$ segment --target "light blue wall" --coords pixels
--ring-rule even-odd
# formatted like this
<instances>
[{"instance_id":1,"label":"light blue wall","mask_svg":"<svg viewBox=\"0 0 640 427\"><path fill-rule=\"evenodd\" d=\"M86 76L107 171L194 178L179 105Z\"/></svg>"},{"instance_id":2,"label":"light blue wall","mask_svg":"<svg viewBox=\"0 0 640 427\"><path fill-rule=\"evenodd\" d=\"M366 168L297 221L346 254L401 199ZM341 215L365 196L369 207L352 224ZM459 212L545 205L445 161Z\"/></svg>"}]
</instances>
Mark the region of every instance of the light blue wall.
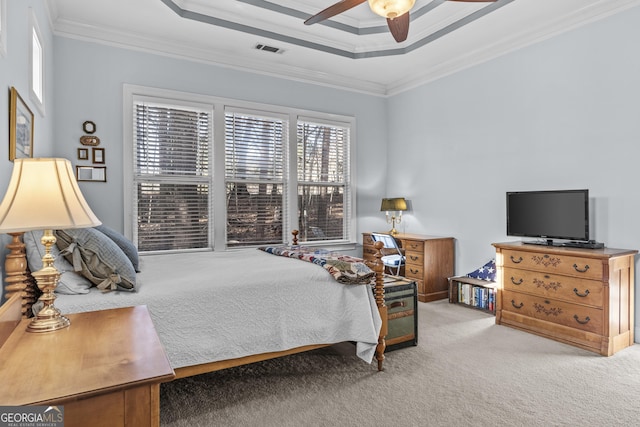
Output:
<instances>
[{"instance_id":1,"label":"light blue wall","mask_svg":"<svg viewBox=\"0 0 640 427\"><path fill-rule=\"evenodd\" d=\"M7 5L7 13L6 28L6 56L0 55L0 201L3 196L9 181L13 165L9 159L9 93L11 86L15 87L20 95L34 114L34 157L50 157L54 151L53 132L54 120L52 112L53 86L53 38L44 2L40 0L8 0ZM45 54L45 116L41 114L30 99L29 94L30 90L29 81L31 74L29 66L29 45L31 41L29 30L29 8L33 9L41 33L43 46ZM4 281L4 263L5 245L8 241L8 236L0 235L0 275Z\"/></svg>"},{"instance_id":2,"label":"light blue wall","mask_svg":"<svg viewBox=\"0 0 640 427\"><path fill-rule=\"evenodd\" d=\"M98 136L105 149L108 183L81 183L81 189L92 208L104 223L119 230L123 230L123 206L122 157L123 120L122 115L123 83L133 84L305 109L356 117L357 149L357 204L359 212L371 212L384 194L384 164L381 170L372 169L371 164L380 164L386 151L386 99L347 91L312 85L225 68L59 37L55 41L56 131L56 155L75 160L84 121L91 120L96 123ZM374 227L380 219L378 215L370 226L365 219L359 227Z\"/></svg>"},{"instance_id":3,"label":"light blue wall","mask_svg":"<svg viewBox=\"0 0 640 427\"><path fill-rule=\"evenodd\" d=\"M640 209L636 173L640 147L640 126L638 118L640 93L640 60L635 43L640 37L640 8L635 8L410 91L385 99L230 69L52 36L42 1L8 1L8 53L0 59L0 117L8 117L8 88L14 84L21 93L28 94L27 6L34 6L45 40L47 117L36 116L35 156L64 156L75 161L83 120L94 120L106 154L108 183L81 183L82 190L98 215L108 225L122 230L122 84L130 83L355 116L357 120L357 144L358 232L386 228L378 210L381 196L406 196L413 205L400 226L400 231L452 236L456 238L456 274L469 272L494 255L490 243L510 239L505 235L504 194L510 190L589 188L594 204L594 238L612 247L640 248L640 224L636 214ZM11 164L6 157L0 157L0 189L7 186ZM0 120L0 153L8 153L8 120Z\"/></svg>"},{"instance_id":4,"label":"light blue wall","mask_svg":"<svg viewBox=\"0 0 640 427\"><path fill-rule=\"evenodd\" d=\"M589 188L594 208L593 238L611 247L640 249L640 194L638 190L640 151L640 59L637 46L640 35L640 7L620 14L393 97L389 101L389 128L391 136L388 151L390 164L403 164L387 177L387 188L402 188L401 193L412 199L414 210L400 228L408 232L450 235L456 237L456 273L463 274L470 272L495 255L491 242L519 239L505 236L505 192L511 190L533 190Z\"/></svg>"},{"instance_id":5,"label":"light blue wall","mask_svg":"<svg viewBox=\"0 0 640 427\"><path fill-rule=\"evenodd\" d=\"M491 242L505 240L505 192L509 190L588 188L595 205L594 238L612 247L640 248L640 224L637 214L640 208L640 194L637 189L640 151L640 55L636 54L636 41L640 39L640 7L620 14L393 97L389 101L389 128L392 135L388 149L389 162L404 165L388 176L387 188L400 188L413 202L415 216L404 223L407 232L448 234L458 238L458 273L471 271L492 255Z\"/></svg>"}]
</instances>

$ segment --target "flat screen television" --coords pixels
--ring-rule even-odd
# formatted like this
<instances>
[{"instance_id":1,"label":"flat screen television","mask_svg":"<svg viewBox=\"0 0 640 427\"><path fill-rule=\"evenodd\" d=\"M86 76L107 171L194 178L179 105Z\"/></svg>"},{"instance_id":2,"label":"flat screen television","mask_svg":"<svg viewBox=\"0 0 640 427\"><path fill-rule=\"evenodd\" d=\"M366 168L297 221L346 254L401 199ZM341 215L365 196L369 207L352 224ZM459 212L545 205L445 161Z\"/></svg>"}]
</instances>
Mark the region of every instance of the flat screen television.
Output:
<instances>
[{"instance_id":1,"label":"flat screen television","mask_svg":"<svg viewBox=\"0 0 640 427\"><path fill-rule=\"evenodd\" d=\"M547 244L553 244L552 239L562 239L580 241L589 241L589 195L587 189L579 190L527 191L513 192L507 192L506 201L507 235L546 239Z\"/></svg>"}]
</instances>

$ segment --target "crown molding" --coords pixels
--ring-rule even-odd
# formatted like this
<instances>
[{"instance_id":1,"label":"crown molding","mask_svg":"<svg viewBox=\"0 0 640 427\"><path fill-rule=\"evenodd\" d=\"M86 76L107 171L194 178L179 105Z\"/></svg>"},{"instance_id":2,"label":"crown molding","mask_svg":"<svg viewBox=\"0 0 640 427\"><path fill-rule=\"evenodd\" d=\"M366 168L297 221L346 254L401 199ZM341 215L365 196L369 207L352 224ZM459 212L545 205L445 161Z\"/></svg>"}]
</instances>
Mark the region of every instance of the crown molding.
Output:
<instances>
[{"instance_id":1,"label":"crown molding","mask_svg":"<svg viewBox=\"0 0 640 427\"><path fill-rule=\"evenodd\" d=\"M480 64L501 56L618 13L640 4L640 0L604 0L591 4L568 15L563 15L551 22L532 28L524 28L518 33L490 45L486 45L430 67L415 67L417 71L408 74L402 79L394 83L384 84L288 65L256 60L242 55L233 55L178 43L171 40L147 37L139 33L83 24L58 18L53 0L48 0L54 35L132 50L152 53L158 55L198 62L295 81L377 96L392 96Z\"/></svg>"}]
</instances>

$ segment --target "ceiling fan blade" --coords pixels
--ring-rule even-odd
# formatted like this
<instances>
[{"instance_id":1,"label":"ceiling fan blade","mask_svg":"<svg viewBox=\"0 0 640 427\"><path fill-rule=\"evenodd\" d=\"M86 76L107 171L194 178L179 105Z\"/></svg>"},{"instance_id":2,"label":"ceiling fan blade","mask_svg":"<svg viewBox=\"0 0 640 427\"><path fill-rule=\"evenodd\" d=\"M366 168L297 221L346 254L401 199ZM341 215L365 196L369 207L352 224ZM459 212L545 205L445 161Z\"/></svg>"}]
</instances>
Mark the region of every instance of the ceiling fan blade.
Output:
<instances>
[{"instance_id":1,"label":"ceiling fan blade","mask_svg":"<svg viewBox=\"0 0 640 427\"><path fill-rule=\"evenodd\" d=\"M387 18L388 27L395 40L399 43L405 41L408 35L410 19L410 15L408 11L402 15L393 19Z\"/></svg>"},{"instance_id":2,"label":"ceiling fan blade","mask_svg":"<svg viewBox=\"0 0 640 427\"><path fill-rule=\"evenodd\" d=\"M350 9L367 1L368 0L343 0L327 8L315 15L307 19L303 24L310 25L325 20Z\"/></svg>"}]
</instances>

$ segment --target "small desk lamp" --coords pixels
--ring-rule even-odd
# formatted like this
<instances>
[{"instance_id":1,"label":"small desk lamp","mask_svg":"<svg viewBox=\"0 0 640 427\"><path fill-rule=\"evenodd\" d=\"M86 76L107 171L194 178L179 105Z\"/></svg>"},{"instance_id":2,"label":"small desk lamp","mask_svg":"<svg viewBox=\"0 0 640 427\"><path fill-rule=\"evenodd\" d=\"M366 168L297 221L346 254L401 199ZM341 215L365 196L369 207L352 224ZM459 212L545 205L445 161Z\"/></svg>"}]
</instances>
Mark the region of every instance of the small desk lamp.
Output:
<instances>
[{"instance_id":1,"label":"small desk lamp","mask_svg":"<svg viewBox=\"0 0 640 427\"><path fill-rule=\"evenodd\" d=\"M401 222L402 218L402 211L406 211L407 207L406 202L404 198L383 198L380 211L385 211L386 219L387 223L392 224L392 228L389 232L389 234L394 235L398 234L398 232L395 228L395 224ZM390 211L392 212L390 217Z\"/></svg>"},{"instance_id":2,"label":"small desk lamp","mask_svg":"<svg viewBox=\"0 0 640 427\"><path fill-rule=\"evenodd\" d=\"M0 231L5 233L38 230L44 230L41 242L45 248L42 270L32 273L43 294L39 299L44 306L27 327L28 332L44 332L53 331L67 327L70 323L53 304L55 297L54 293L60 274L54 265L54 258L51 254L51 248L56 242L53 229L84 228L100 225L101 221L94 215L85 200L76 181L71 164L68 160L59 158L15 158L12 175L4 198L0 204Z\"/></svg>"}]
</instances>

